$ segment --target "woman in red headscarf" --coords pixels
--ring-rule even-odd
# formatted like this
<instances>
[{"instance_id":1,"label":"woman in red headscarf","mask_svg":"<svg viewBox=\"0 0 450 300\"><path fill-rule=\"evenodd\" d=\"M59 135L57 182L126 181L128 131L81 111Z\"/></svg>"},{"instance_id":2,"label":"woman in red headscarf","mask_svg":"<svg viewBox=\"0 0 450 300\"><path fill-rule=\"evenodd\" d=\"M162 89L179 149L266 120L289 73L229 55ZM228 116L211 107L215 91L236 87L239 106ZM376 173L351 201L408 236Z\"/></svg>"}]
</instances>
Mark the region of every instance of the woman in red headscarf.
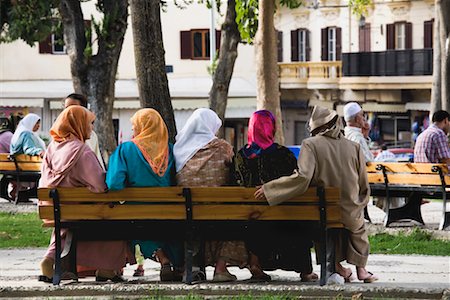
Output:
<instances>
[{"instance_id":1,"label":"woman in red headscarf","mask_svg":"<svg viewBox=\"0 0 450 300\"><path fill-rule=\"evenodd\" d=\"M283 176L291 175L297 168L297 161L293 153L285 147L275 143L276 120L272 113L267 110L258 110L251 116L248 128L248 143L236 155L234 159L235 177L239 185L249 187L261 186L265 183ZM253 274L253 279L270 280L270 276L259 270L280 268L300 272L302 281L315 281L319 277L312 270L310 249L312 245L311 239L306 237L296 241L292 241L292 236L281 227L273 228L272 234L278 238L270 238L268 234L264 240L256 238L246 240L250 255L249 264Z\"/></svg>"}]
</instances>

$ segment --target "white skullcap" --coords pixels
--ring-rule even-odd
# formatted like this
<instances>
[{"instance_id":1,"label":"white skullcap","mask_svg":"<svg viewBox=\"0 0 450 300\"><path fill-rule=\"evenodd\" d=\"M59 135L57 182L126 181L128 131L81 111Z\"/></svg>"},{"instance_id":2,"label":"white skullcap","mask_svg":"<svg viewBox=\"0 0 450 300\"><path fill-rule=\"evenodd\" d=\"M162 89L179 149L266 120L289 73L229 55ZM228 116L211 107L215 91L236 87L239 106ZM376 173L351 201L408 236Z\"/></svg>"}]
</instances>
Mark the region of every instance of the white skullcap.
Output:
<instances>
[{"instance_id":1,"label":"white skullcap","mask_svg":"<svg viewBox=\"0 0 450 300\"><path fill-rule=\"evenodd\" d=\"M361 106L357 103L355 102L351 102L345 105L343 110L344 112L344 118L347 123L353 116L354 116L362 110Z\"/></svg>"}]
</instances>

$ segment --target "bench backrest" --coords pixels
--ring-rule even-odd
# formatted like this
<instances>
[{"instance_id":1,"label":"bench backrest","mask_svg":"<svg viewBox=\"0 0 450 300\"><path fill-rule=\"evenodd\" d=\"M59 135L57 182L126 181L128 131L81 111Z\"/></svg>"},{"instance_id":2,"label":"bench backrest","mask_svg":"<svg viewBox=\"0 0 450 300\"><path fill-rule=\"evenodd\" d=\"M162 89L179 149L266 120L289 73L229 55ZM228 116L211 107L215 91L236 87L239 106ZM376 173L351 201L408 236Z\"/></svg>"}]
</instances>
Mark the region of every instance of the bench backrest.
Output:
<instances>
[{"instance_id":1,"label":"bench backrest","mask_svg":"<svg viewBox=\"0 0 450 300\"><path fill-rule=\"evenodd\" d=\"M446 164L428 163L401 163L369 162L366 167L368 175L369 183L374 184L384 184L385 180L383 172L384 167L389 184L410 185L425 185L440 186L442 183L439 173L439 168L442 172L446 185L450 185L450 176L448 176L448 168Z\"/></svg>"},{"instance_id":2,"label":"bench backrest","mask_svg":"<svg viewBox=\"0 0 450 300\"><path fill-rule=\"evenodd\" d=\"M40 172L41 168L42 160L39 156L31 156L23 154L19 154L14 156L18 167L20 171ZM16 171L16 165L14 161L10 159L8 153L0 153L0 171Z\"/></svg>"},{"instance_id":3,"label":"bench backrest","mask_svg":"<svg viewBox=\"0 0 450 300\"><path fill-rule=\"evenodd\" d=\"M161 188L127 188L123 190L99 194L92 193L86 188L57 188L61 209L61 219L66 221L87 220L186 220L187 216L186 203L190 201L192 208L192 220L283 220L320 220L319 201L316 188L310 188L304 195L296 197L277 206L270 206L265 202L258 201L254 199L255 188L233 187L202 187L186 189L179 187L167 187ZM339 204L339 188L325 188L325 195L328 226L341 227L341 210ZM50 196L51 188L40 188L38 192L39 202L39 214L41 219L53 220L53 200ZM122 204L118 201L127 201Z\"/></svg>"}]
</instances>

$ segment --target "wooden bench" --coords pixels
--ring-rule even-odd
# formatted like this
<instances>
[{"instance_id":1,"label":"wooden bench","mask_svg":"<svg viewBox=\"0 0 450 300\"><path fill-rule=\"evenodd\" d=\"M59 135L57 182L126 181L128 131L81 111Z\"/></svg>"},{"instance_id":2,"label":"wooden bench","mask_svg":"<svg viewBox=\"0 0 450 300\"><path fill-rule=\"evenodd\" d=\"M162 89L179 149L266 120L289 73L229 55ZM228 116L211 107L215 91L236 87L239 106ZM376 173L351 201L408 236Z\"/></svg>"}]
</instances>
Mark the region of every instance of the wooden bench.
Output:
<instances>
[{"instance_id":1,"label":"wooden bench","mask_svg":"<svg viewBox=\"0 0 450 300\"><path fill-rule=\"evenodd\" d=\"M45 226L54 226L56 234L56 254L54 284L59 284L61 272L60 255L61 251L60 228L70 228L73 234L72 247L77 240L120 240L143 239L176 239L186 241L185 256L188 283L192 283L192 242L194 237L203 240L215 240L219 237L224 240L244 240L251 234L257 234L263 238L267 228L281 222L294 229L299 228L298 235L305 234L305 223L315 231L315 236L320 242L320 253L327 253L321 256L321 285L326 284L326 272L334 272L334 263L326 263L326 260L334 262L334 247L332 239L326 236L328 229L342 228L339 192L338 188L311 188L303 195L276 206L272 206L254 199L255 188L231 187L185 188L179 187L149 188L127 188L121 191L95 194L84 188L42 188L38 189L39 203L39 214ZM76 258L72 259L72 265L76 265ZM156 228L165 230L150 230ZM77 251L69 251L73 254Z\"/></svg>"},{"instance_id":2,"label":"wooden bench","mask_svg":"<svg viewBox=\"0 0 450 300\"><path fill-rule=\"evenodd\" d=\"M10 155L6 153L0 153L0 172L3 176L0 182L0 197L4 198L17 204L20 200L24 200L28 201L30 197L37 197L37 183L40 177L42 159L37 156L31 156L22 154L16 155ZM17 192L14 200L9 195L8 190L8 186L11 181L16 181L18 186L22 182L36 182L36 187L26 191Z\"/></svg>"},{"instance_id":3,"label":"wooden bench","mask_svg":"<svg viewBox=\"0 0 450 300\"><path fill-rule=\"evenodd\" d=\"M384 222L386 226L396 221L404 219L414 220L424 225L421 213L422 198L443 199L443 209L439 229L444 229L450 225L450 213L447 209L447 193L446 189L450 183L450 178L446 164L420 163L394 163L372 162L367 164L368 177L371 188L371 195L386 197L387 204L385 208L386 217ZM407 203L402 207L391 209L389 205L391 197L403 197L407 198Z\"/></svg>"}]
</instances>

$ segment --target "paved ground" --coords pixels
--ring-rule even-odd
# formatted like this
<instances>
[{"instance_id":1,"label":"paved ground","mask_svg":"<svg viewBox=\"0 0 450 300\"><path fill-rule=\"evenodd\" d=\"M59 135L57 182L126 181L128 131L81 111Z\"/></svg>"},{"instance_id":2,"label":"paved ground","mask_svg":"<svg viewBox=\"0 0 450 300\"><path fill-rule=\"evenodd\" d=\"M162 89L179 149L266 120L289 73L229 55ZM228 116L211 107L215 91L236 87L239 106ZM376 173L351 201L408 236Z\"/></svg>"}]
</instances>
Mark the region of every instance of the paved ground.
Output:
<instances>
[{"instance_id":1,"label":"paved ground","mask_svg":"<svg viewBox=\"0 0 450 300\"><path fill-rule=\"evenodd\" d=\"M192 293L210 296L215 295L230 295L249 294L256 295L263 293L297 295L311 299L337 297L346 297L358 299L359 294L367 298L380 299L450 299L450 257L401 255L370 255L368 269L381 277L378 282L371 284L364 284L357 281L345 285L320 287L316 284L310 284L300 283L298 273L279 270L268 273L275 279L270 283L251 283L246 280L251 276L248 271L230 267L230 271L238 277L239 283L225 284L204 283L191 286L180 284L159 283L159 265L146 259L145 268L145 276L139 279L132 278L133 266L126 267L124 274L128 282L120 284L96 284L92 278L81 279L79 283L65 282L59 287L38 282L36 279L39 274L38 264L46 249L39 248L35 249L8 249L0 250L0 298L7 297L19 298L28 297L34 297L38 299L49 296L56 297L78 296L83 297L127 298L145 295L184 295ZM422 208L423 216L428 228L441 237L449 239L449 232L439 232L433 229L437 228L442 207L440 202L424 205ZM383 214L377 207L369 206L369 212L375 225L370 226L370 231L375 232L385 230L381 225ZM25 204L14 206L0 199L0 211L36 211L36 205ZM208 279L212 278L213 269L208 267L207 272ZM315 271L319 273L319 267L315 265ZM388 229L394 231L400 229Z\"/></svg>"}]
</instances>

